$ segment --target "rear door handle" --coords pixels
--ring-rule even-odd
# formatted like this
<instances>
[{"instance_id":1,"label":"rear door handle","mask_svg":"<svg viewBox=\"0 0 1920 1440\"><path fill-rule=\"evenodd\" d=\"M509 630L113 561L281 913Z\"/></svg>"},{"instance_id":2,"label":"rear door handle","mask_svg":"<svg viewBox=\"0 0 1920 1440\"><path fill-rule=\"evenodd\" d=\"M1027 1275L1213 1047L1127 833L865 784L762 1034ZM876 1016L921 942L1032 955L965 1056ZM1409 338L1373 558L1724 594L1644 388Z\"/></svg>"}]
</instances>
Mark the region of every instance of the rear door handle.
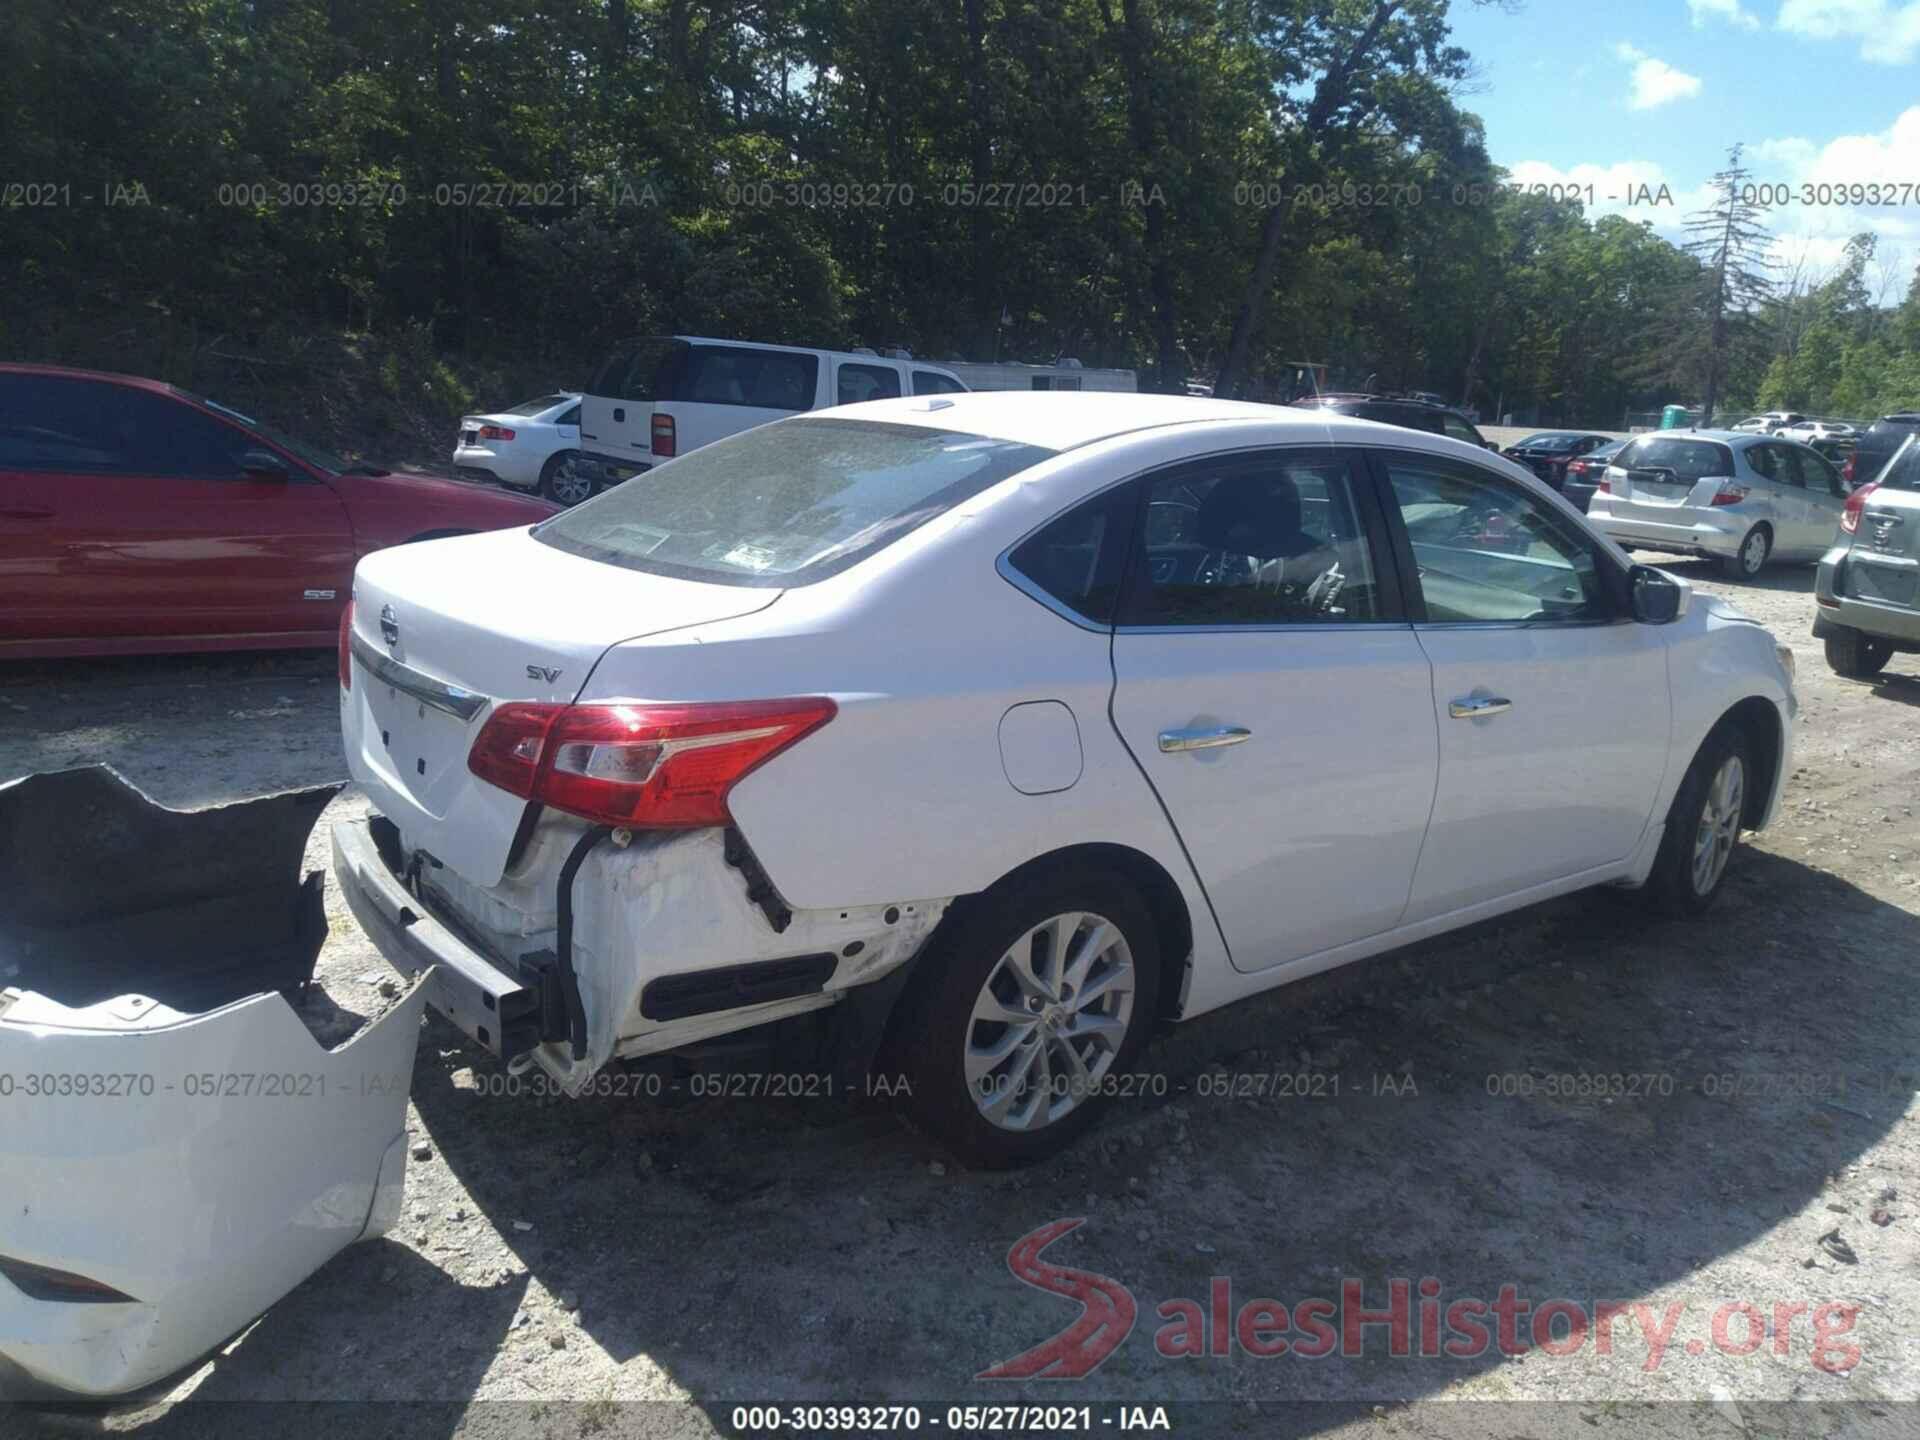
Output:
<instances>
[{"instance_id":1,"label":"rear door handle","mask_svg":"<svg viewBox=\"0 0 1920 1440\"><path fill-rule=\"evenodd\" d=\"M51 509L29 508L22 507L0 510L0 517L23 520L36 520L53 518L56 512Z\"/></svg>"},{"instance_id":2,"label":"rear door handle","mask_svg":"<svg viewBox=\"0 0 1920 1440\"><path fill-rule=\"evenodd\" d=\"M1475 719L1504 713L1512 709L1512 701L1502 697L1470 697L1451 700L1448 709L1451 717L1458 719Z\"/></svg>"},{"instance_id":3,"label":"rear door handle","mask_svg":"<svg viewBox=\"0 0 1920 1440\"><path fill-rule=\"evenodd\" d=\"M1237 745L1251 738L1252 731L1244 727L1234 726L1178 729L1161 732L1158 737L1158 747L1162 753L1181 753Z\"/></svg>"}]
</instances>

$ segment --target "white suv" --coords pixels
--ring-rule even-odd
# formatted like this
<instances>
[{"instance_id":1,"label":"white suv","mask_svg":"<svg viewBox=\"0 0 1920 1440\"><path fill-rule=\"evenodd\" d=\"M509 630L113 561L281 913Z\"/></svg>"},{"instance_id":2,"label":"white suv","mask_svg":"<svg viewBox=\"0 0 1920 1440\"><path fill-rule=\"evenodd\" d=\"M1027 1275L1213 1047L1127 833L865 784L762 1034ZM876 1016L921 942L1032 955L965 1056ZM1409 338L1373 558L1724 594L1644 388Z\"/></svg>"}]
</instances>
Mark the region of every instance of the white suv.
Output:
<instances>
[{"instance_id":1,"label":"white suv","mask_svg":"<svg viewBox=\"0 0 1920 1440\"><path fill-rule=\"evenodd\" d=\"M1833 541L1848 493L1840 471L1812 448L1781 437L1722 431L1649 433L1632 441L1611 459L1586 512L1597 529L1624 547L1715 558L1731 578L1752 578L1771 560L1817 561Z\"/></svg>"},{"instance_id":2,"label":"white suv","mask_svg":"<svg viewBox=\"0 0 1920 1440\"><path fill-rule=\"evenodd\" d=\"M341 711L349 766L379 815L334 827L336 873L360 925L402 972L432 971L428 999L486 1050L578 1089L614 1060L663 1055L771 1021L824 1032L862 1067L872 1055L922 1123L973 1160L1000 1164L1050 1152L1123 1086L1152 1029L1315 972L1588 885L1644 886L1670 911L1711 904L1742 829L1767 823L1788 770L1795 702L1783 651L1761 626L1657 570L1633 566L1574 509L1514 463L1440 436L1292 409L1180 397L993 393L885 401L784 421L708 446L536 527L380 551L361 562L343 645Z\"/></svg>"},{"instance_id":3,"label":"white suv","mask_svg":"<svg viewBox=\"0 0 1920 1440\"><path fill-rule=\"evenodd\" d=\"M580 445L603 469L605 481L616 481L740 431L803 412L894 397L963 393L968 389L950 370L899 354L885 355L869 350L844 352L687 336L651 336L624 342L603 364L588 387L580 419Z\"/></svg>"}]
</instances>

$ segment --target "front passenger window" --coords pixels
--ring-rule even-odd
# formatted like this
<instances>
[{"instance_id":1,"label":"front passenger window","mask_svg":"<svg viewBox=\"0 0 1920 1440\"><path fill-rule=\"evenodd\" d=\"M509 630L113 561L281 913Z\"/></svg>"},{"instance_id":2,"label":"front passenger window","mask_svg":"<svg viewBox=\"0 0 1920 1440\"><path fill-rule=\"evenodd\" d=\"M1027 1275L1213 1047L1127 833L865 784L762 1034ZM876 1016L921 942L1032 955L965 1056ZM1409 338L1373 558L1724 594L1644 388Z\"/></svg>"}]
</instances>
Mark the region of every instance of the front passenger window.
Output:
<instances>
[{"instance_id":1,"label":"front passenger window","mask_svg":"<svg viewBox=\"0 0 1920 1440\"><path fill-rule=\"evenodd\" d=\"M1602 579L1598 549L1556 510L1499 477L1437 457L1398 452L1384 456L1391 490L1413 551L1418 581L1429 623L1498 623L1607 620L1615 613Z\"/></svg>"}]
</instances>

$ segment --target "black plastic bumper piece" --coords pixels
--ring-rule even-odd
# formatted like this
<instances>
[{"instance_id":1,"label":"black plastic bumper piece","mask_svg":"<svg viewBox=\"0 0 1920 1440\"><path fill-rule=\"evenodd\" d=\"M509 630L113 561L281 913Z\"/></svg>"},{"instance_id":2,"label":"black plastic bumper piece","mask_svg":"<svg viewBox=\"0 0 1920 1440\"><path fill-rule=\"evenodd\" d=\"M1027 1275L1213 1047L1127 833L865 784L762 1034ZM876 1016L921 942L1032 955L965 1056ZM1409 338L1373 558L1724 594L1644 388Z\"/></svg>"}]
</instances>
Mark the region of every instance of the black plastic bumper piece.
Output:
<instances>
[{"instance_id":1,"label":"black plastic bumper piece","mask_svg":"<svg viewBox=\"0 0 1920 1440\"><path fill-rule=\"evenodd\" d=\"M378 819L336 823L332 831L335 877L360 927L393 967L411 977L435 966L427 1002L483 1048L505 1061L534 1048L542 1039L543 987L530 989L518 976L510 975L431 915L409 890L386 852L398 855L390 821ZM377 836L374 826L390 833Z\"/></svg>"},{"instance_id":2,"label":"black plastic bumper piece","mask_svg":"<svg viewBox=\"0 0 1920 1440\"><path fill-rule=\"evenodd\" d=\"M837 958L830 952L737 965L660 977L647 984L641 996L641 1013L647 1019L663 1022L819 993L836 968Z\"/></svg>"}]
</instances>

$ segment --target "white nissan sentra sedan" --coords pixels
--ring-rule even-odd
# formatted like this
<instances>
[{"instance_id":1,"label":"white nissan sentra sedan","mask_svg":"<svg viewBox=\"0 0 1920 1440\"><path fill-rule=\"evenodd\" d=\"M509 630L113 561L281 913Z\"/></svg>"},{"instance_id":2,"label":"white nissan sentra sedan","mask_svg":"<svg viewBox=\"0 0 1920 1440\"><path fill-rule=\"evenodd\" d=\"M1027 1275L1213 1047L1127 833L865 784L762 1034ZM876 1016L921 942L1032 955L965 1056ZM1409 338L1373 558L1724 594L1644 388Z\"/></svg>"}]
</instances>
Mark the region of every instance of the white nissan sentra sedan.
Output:
<instances>
[{"instance_id":1,"label":"white nissan sentra sedan","mask_svg":"<svg viewBox=\"0 0 1920 1440\"><path fill-rule=\"evenodd\" d=\"M1513 463L1438 436L1317 413L1181 397L992 393L886 400L785 420L707 446L532 529L429 542L365 557L342 639L342 728L352 771L380 813L334 830L337 875L360 923L400 971L430 976L428 1000L492 1054L577 1093L613 1061L693 1053L718 1037L800 1017L875 1069L922 1125L976 1163L1008 1163L1049 1153L1121 1092L1151 1030L1317 971L1589 885L1644 887L1669 912L1701 912L1713 901L1742 830L1767 823L1787 772L1795 703L1787 654L1760 625L1655 569L1632 565L1570 506Z\"/></svg>"}]
</instances>

